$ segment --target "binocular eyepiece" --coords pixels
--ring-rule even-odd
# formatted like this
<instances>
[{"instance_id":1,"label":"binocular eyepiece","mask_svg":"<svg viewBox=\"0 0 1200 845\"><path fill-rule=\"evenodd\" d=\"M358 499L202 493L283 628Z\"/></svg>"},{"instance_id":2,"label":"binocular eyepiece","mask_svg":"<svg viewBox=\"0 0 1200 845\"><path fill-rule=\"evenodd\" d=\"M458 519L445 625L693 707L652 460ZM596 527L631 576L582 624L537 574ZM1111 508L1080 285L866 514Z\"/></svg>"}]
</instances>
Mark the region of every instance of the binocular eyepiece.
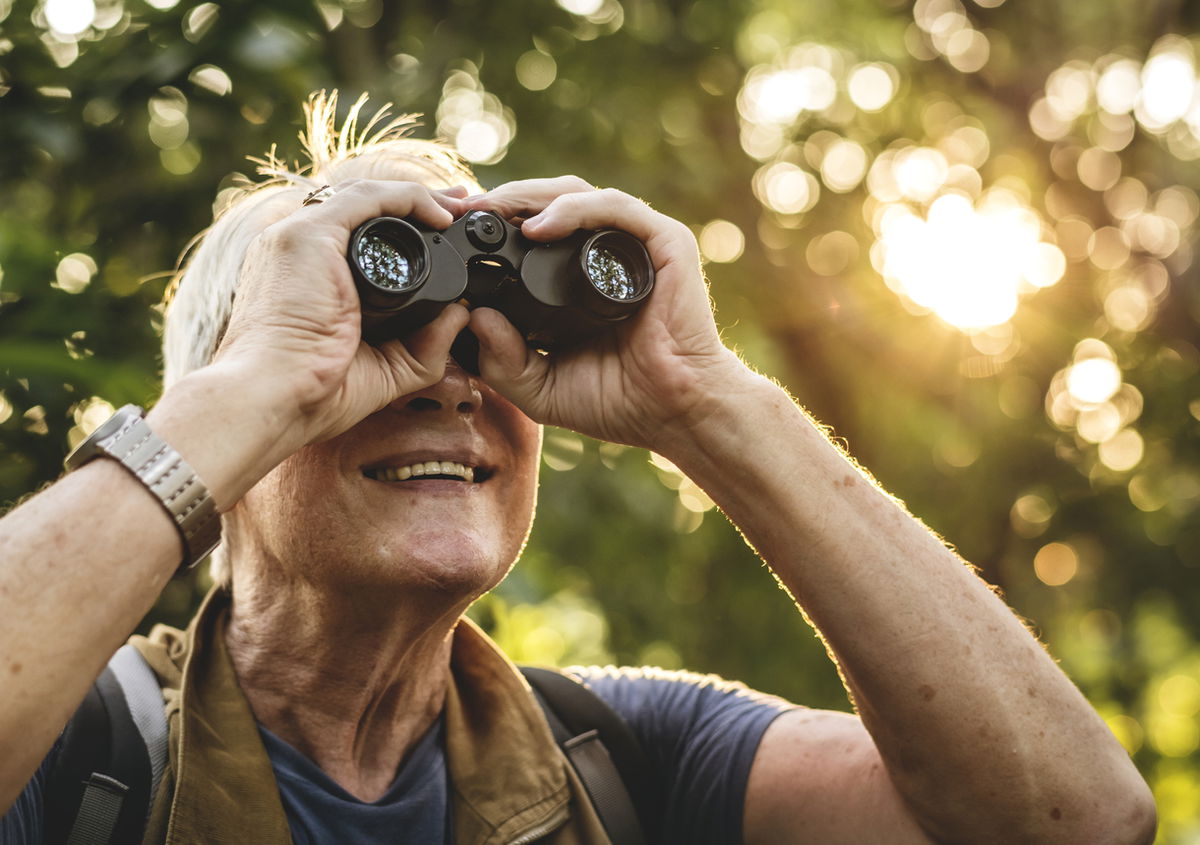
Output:
<instances>
[{"instance_id":1,"label":"binocular eyepiece","mask_svg":"<svg viewBox=\"0 0 1200 845\"><path fill-rule=\"evenodd\" d=\"M491 212L474 210L442 232L414 220L379 216L362 224L351 235L347 259L360 296L364 338L373 343L405 335L435 318L447 304L461 301L470 308L492 307L504 314L534 349L551 351L580 343L612 324L631 316L654 289L654 269L643 243L621 230L579 231L564 239L549 243L530 241L518 228ZM475 337L464 330L452 351L459 364L473 373L478 373L478 346Z\"/></svg>"}]
</instances>

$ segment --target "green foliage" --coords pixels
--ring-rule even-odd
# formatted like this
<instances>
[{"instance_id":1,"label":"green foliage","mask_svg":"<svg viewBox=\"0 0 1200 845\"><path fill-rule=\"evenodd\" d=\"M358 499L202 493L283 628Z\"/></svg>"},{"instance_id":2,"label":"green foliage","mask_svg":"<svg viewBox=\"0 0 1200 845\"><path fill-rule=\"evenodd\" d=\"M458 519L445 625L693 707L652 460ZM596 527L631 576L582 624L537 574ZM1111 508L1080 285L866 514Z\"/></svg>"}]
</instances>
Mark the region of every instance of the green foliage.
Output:
<instances>
[{"instance_id":1,"label":"green foliage","mask_svg":"<svg viewBox=\"0 0 1200 845\"><path fill-rule=\"evenodd\" d=\"M1194 4L857 0L836 2L619 0L387 3L376 0L204 4L103 0L78 36L48 31L52 3L0 1L0 403L0 501L13 501L57 476L63 453L115 405L152 402L158 388L156 307L180 249L210 221L214 195L274 142L285 158L298 155L299 104L311 90L332 85L419 113L475 155L483 183L567 172L638 194L700 233L719 316L729 342L789 387L879 479L1005 591L1113 727L1157 791L1164 843L1199 837L1200 653L1200 291L1193 263L1200 109L1171 104L1195 88ZM549 432L538 528L520 567L473 612L520 660L654 662L722 673L818 707L848 707L822 645L730 526L673 469L638 452ZM982 214L991 196L1024 215L1042 263L1028 270L1015 313L959 329L947 321L954 290L971 290L982 303L1007 256L968 256L952 236L913 258L895 220L931 220L940 195L957 195ZM172 583L149 621L186 621L204 585L200 578ZM1116 363L1117 392L1084 402L1077 364L1098 360ZM954 283L941 299L924 299L900 259ZM1137 104L1117 105L1120 61L1131 62ZM875 64L874 89L851 86L863 63ZM945 169L939 177L902 172L901 161Z\"/></svg>"}]
</instances>

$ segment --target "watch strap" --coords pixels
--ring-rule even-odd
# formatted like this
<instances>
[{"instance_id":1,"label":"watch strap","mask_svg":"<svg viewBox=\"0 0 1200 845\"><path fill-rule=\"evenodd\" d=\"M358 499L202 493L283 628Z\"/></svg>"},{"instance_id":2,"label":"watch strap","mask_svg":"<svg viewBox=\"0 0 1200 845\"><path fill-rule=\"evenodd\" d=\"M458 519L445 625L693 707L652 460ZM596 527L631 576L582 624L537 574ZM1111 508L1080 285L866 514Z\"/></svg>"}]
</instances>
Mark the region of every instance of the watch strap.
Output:
<instances>
[{"instance_id":1,"label":"watch strap","mask_svg":"<svg viewBox=\"0 0 1200 845\"><path fill-rule=\"evenodd\" d=\"M141 415L141 409L129 404L118 411L116 416L121 418L119 426L112 434L97 429L98 437L83 456L84 460L101 455L112 457L128 469L161 503L173 520L183 541L184 553L180 567L181 571L197 563L210 553L220 541L220 519L213 500L206 487L193 469L178 452L154 433Z\"/></svg>"}]
</instances>

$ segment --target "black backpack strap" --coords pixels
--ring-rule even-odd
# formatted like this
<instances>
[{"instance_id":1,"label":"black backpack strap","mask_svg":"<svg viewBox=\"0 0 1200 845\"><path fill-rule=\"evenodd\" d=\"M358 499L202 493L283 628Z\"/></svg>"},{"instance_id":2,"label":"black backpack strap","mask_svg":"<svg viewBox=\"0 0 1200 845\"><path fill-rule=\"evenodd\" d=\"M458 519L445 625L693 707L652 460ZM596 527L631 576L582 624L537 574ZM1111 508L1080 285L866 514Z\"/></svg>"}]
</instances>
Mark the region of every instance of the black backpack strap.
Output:
<instances>
[{"instance_id":1,"label":"black backpack strap","mask_svg":"<svg viewBox=\"0 0 1200 845\"><path fill-rule=\"evenodd\" d=\"M82 801L86 782L92 772L105 769L110 756L111 730L105 705L101 698L98 687L94 684L67 725L58 742L58 751L46 778L43 800L43 844L48 845L65 845Z\"/></svg>"},{"instance_id":2,"label":"black backpack strap","mask_svg":"<svg viewBox=\"0 0 1200 845\"><path fill-rule=\"evenodd\" d=\"M132 646L124 646L102 672L65 729L47 780L43 797L44 841L47 845L103 845L141 842L153 793L166 762L166 724L159 687L149 667ZM156 699L156 710L147 706ZM151 684L154 698L148 698Z\"/></svg>"},{"instance_id":3,"label":"black backpack strap","mask_svg":"<svg viewBox=\"0 0 1200 845\"><path fill-rule=\"evenodd\" d=\"M658 833L661 804L649 762L639 742L625 721L611 707L582 684L561 672L536 667L520 666L521 671L533 689L556 739L584 784L595 808L614 845L639 845L659 841Z\"/></svg>"}]
</instances>

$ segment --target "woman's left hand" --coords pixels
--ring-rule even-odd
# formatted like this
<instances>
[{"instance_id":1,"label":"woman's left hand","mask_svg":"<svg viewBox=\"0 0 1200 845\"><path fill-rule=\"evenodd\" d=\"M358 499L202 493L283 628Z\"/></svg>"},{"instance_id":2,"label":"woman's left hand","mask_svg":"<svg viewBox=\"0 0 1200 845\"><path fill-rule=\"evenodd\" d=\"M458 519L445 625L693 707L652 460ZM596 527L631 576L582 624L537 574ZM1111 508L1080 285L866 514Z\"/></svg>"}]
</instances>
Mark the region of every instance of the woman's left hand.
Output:
<instances>
[{"instance_id":1,"label":"woman's left hand","mask_svg":"<svg viewBox=\"0 0 1200 845\"><path fill-rule=\"evenodd\" d=\"M520 228L528 239L547 242L562 239L579 229L622 229L643 241L655 270L655 288L638 313L582 345L544 356L528 348L519 332L497 311L483 307L472 312L470 326L481 341L480 374L494 388L538 422L565 427L593 437L654 449L703 421L719 398L736 386L736 378L750 374L734 353L722 344L716 327L695 239L686 225L655 211L640 200L614 189L597 190L575 176L512 182L462 202L467 209L488 209L508 219L525 218Z\"/></svg>"}]
</instances>

